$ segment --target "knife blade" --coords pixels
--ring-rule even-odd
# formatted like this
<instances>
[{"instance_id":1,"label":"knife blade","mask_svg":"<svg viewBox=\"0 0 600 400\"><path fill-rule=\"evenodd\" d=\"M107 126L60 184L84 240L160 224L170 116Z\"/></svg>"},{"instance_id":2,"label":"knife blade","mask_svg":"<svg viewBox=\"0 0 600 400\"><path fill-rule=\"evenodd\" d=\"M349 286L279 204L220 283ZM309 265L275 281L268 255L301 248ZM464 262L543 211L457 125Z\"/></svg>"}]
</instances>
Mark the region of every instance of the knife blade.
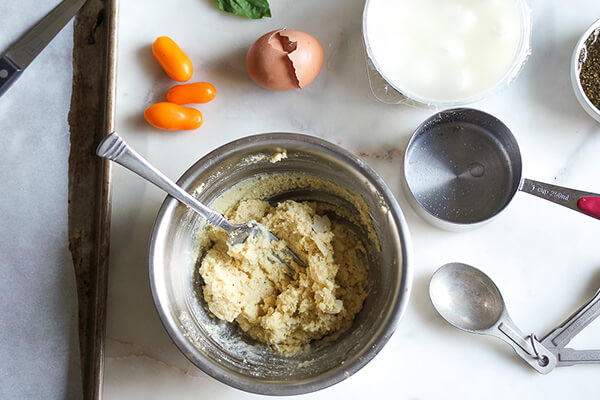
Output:
<instances>
[{"instance_id":1,"label":"knife blade","mask_svg":"<svg viewBox=\"0 0 600 400\"><path fill-rule=\"evenodd\" d=\"M1 97L17 79L21 75L23 71L47 45L63 28L87 1L85 0L64 0L59 4L18 40L0 57L0 95Z\"/></svg>"}]
</instances>

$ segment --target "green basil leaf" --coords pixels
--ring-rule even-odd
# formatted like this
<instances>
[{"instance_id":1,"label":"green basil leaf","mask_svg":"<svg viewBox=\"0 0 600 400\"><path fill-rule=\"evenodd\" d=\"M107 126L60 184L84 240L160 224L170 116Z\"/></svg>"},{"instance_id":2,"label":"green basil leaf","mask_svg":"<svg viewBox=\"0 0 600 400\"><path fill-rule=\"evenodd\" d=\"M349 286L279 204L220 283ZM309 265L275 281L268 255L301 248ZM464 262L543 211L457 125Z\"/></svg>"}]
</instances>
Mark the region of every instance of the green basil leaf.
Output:
<instances>
[{"instance_id":1,"label":"green basil leaf","mask_svg":"<svg viewBox=\"0 0 600 400\"><path fill-rule=\"evenodd\" d=\"M263 17L271 17L269 5L267 0L216 0L219 8L224 11L252 19L259 19Z\"/></svg>"}]
</instances>

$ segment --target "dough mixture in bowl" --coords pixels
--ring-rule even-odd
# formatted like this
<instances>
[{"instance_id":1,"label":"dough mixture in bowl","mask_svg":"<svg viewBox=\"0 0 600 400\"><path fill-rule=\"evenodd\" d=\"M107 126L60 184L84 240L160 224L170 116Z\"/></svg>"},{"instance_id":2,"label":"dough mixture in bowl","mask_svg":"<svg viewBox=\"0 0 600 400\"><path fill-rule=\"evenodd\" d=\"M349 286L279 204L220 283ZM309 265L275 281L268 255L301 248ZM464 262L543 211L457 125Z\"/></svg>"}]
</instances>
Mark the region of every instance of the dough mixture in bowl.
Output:
<instances>
[{"instance_id":1,"label":"dough mixture in bowl","mask_svg":"<svg viewBox=\"0 0 600 400\"><path fill-rule=\"evenodd\" d=\"M335 218L336 210L330 205L312 202L283 201L275 206L256 198L242 198L223 212L232 223L245 223L255 219L282 240L271 242L266 235L251 236L242 244L228 246L226 233L216 228L208 228L204 236L209 243L201 261L200 272L203 282L203 294L209 309L219 319L236 323L254 339L270 346L279 353L289 355L301 350L313 340L326 337L334 339L350 327L355 316L362 308L367 292L368 255L364 245L345 218ZM293 271L280 262L273 262L272 247L285 244L307 264L306 268L295 266Z\"/></svg>"}]
</instances>

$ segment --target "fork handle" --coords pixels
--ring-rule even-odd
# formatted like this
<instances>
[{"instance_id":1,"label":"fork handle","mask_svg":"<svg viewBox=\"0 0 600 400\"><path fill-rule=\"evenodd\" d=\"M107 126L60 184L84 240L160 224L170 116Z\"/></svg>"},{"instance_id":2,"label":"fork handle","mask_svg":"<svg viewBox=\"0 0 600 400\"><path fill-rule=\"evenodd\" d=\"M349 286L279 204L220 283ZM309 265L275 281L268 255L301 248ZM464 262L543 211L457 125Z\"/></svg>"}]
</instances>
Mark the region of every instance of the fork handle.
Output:
<instances>
[{"instance_id":1,"label":"fork handle","mask_svg":"<svg viewBox=\"0 0 600 400\"><path fill-rule=\"evenodd\" d=\"M99 145L96 152L98 156L111 160L130 170L149 182L155 185L205 218L209 224L220 228L229 233L235 227L220 214L204 205L153 166L133 149L115 132L113 132L103 139Z\"/></svg>"}]
</instances>

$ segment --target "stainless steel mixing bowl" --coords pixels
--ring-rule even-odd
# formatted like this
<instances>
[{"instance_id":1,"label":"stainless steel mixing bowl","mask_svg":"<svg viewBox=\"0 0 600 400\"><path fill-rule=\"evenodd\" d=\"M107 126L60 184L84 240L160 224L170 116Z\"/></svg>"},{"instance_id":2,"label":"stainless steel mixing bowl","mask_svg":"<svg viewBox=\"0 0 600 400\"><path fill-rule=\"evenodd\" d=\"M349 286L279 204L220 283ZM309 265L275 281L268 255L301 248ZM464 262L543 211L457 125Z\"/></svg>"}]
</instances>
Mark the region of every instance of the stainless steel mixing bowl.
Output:
<instances>
[{"instance_id":1,"label":"stainless steel mixing bowl","mask_svg":"<svg viewBox=\"0 0 600 400\"><path fill-rule=\"evenodd\" d=\"M171 338L188 359L209 375L233 387L255 393L275 395L301 394L325 388L347 378L369 362L382 348L392 334L407 305L412 281L409 234L404 217L394 197L381 178L359 158L331 143L311 136L287 133L270 133L240 139L216 149L194 164L177 183L208 204L234 185L248 178L263 174L301 173L326 179L362 198L367 207L380 247L371 241L364 241L371 255L369 274L370 291L363 308L348 331L334 341L321 340L312 343L308 352L289 357L280 355L255 342L232 324L218 320L208 312L202 296L202 281L198 274L199 252L197 248L197 236L203 225L202 218L168 196L160 209L152 234L149 258L149 270L152 293L160 317ZM286 199L343 202L336 194L304 187L275 195L278 200ZM288 157L276 163L269 162L269 155L284 148Z\"/></svg>"}]
</instances>

